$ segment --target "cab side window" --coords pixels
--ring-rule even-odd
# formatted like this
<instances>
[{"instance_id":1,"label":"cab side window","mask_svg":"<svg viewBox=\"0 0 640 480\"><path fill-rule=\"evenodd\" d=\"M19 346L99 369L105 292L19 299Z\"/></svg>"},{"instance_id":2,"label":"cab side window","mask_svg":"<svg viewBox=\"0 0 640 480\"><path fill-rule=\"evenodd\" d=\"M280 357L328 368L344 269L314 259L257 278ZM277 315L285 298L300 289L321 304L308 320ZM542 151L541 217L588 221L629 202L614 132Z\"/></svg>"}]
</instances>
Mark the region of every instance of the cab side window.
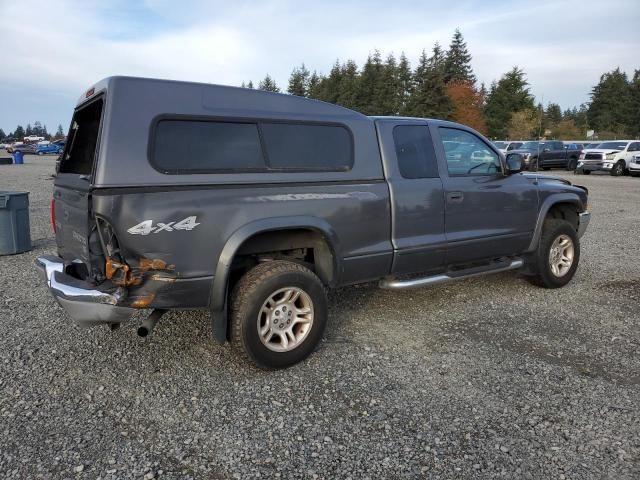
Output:
<instances>
[{"instance_id":1,"label":"cab side window","mask_svg":"<svg viewBox=\"0 0 640 480\"><path fill-rule=\"evenodd\" d=\"M393 135L399 171L402 177L407 179L430 178L438 177L437 163L432 140L427 126L419 125L398 125L393 130Z\"/></svg>"},{"instance_id":2,"label":"cab side window","mask_svg":"<svg viewBox=\"0 0 640 480\"><path fill-rule=\"evenodd\" d=\"M503 171L499 156L482 140L472 133L454 128L440 127L439 130L446 158L449 176L494 175Z\"/></svg>"},{"instance_id":3,"label":"cab side window","mask_svg":"<svg viewBox=\"0 0 640 480\"><path fill-rule=\"evenodd\" d=\"M633 152L640 151L640 142L634 142L629 145L628 150L629 152Z\"/></svg>"}]
</instances>

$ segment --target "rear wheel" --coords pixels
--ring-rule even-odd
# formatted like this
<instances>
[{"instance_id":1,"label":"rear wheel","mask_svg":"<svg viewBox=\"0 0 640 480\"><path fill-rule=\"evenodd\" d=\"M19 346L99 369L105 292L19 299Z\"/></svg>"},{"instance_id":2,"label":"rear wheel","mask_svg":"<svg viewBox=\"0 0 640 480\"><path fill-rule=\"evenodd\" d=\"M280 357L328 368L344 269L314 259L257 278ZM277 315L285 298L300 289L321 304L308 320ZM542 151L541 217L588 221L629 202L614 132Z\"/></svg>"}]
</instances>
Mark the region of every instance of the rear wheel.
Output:
<instances>
[{"instance_id":1,"label":"rear wheel","mask_svg":"<svg viewBox=\"0 0 640 480\"><path fill-rule=\"evenodd\" d=\"M567 170L570 171L575 171L577 167L577 160L575 159L570 159L567 166Z\"/></svg>"},{"instance_id":2,"label":"rear wheel","mask_svg":"<svg viewBox=\"0 0 640 480\"><path fill-rule=\"evenodd\" d=\"M570 223L561 219L550 218L545 221L542 234L537 251L531 260L531 266L535 276L529 277L532 283L545 288L560 288L570 282L576 272L580 256L580 246L576 231Z\"/></svg>"},{"instance_id":3,"label":"rear wheel","mask_svg":"<svg viewBox=\"0 0 640 480\"><path fill-rule=\"evenodd\" d=\"M231 335L232 345L248 359L262 368L286 368L305 359L316 349L322 337L327 323L327 304L325 288L319 278L309 269L299 264L287 261L270 261L258 265L245 274L234 287L231 300Z\"/></svg>"},{"instance_id":4,"label":"rear wheel","mask_svg":"<svg viewBox=\"0 0 640 480\"><path fill-rule=\"evenodd\" d=\"M624 161L621 160L616 163L612 168L610 174L613 176L620 176L624 174L625 169L625 165Z\"/></svg>"},{"instance_id":5,"label":"rear wheel","mask_svg":"<svg viewBox=\"0 0 640 480\"><path fill-rule=\"evenodd\" d=\"M591 170L583 170L583 174L585 175L589 175L591 174Z\"/></svg>"}]
</instances>

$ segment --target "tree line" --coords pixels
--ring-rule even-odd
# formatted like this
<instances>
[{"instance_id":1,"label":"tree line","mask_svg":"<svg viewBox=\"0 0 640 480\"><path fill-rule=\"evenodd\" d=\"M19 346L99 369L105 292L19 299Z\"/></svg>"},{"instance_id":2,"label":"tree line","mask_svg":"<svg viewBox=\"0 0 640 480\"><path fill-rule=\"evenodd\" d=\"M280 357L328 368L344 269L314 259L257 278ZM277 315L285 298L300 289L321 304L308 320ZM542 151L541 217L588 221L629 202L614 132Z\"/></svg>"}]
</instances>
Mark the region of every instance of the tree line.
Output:
<instances>
[{"instance_id":1,"label":"tree line","mask_svg":"<svg viewBox=\"0 0 640 480\"><path fill-rule=\"evenodd\" d=\"M285 91L290 94L326 101L359 111L367 115L397 115L436 118L455 121L468 125L493 139L526 139L542 137L558 139L584 139L588 130L594 130L598 138L640 137L640 70L635 70L631 79L618 68L601 76L599 82L591 89L589 102L563 111L559 105L551 102L545 106L535 102L524 71L517 66L513 67L487 88L484 83L478 84L471 65L472 58L461 31L457 28L446 51L437 42L429 52L423 50L414 69L403 52L397 59L392 52L384 58L378 50L370 54L361 69L354 60L336 61L326 75L310 71L304 64L293 69ZM18 125L14 132L4 133L0 128L0 140L6 137L20 140L27 135L36 135L51 139L45 125L35 122L25 128ZM257 85L258 89L277 92L282 90L268 73ZM54 137L64 137L64 132L60 124ZM256 88L250 80L241 87Z\"/></svg>"},{"instance_id":2,"label":"tree line","mask_svg":"<svg viewBox=\"0 0 640 480\"><path fill-rule=\"evenodd\" d=\"M378 50L370 54L361 69L354 60L336 61L327 75L311 72L304 64L293 69L286 90L289 94L326 101L359 111L367 115L395 115L438 118L463 123L494 139L526 139L543 137L558 139L585 139L588 130L594 130L599 138L640 137L640 70L635 70L632 80L618 68L602 75L598 84L592 88L590 102L563 111L557 103L536 104L524 71L515 65L487 88L482 82L479 86L471 65L472 57L461 32L457 28L446 51L436 42L430 52L423 50L414 69L403 52L397 59L392 52L384 58ZM258 89L277 92L282 90L268 73L257 85ZM253 81L240 85L246 88L255 88Z\"/></svg>"},{"instance_id":3,"label":"tree line","mask_svg":"<svg viewBox=\"0 0 640 480\"><path fill-rule=\"evenodd\" d=\"M18 125L14 131L6 133L0 127L0 141L2 141L10 139L14 141L22 141L25 137L34 135L36 136L45 138L45 140L60 139L65 137L65 133L61 124L59 124L55 134L53 135L48 132L46 125L44 125L39 121L35 121L33 125L27 124L26 128L20 125Z\"/></svg>"}]
</instances>

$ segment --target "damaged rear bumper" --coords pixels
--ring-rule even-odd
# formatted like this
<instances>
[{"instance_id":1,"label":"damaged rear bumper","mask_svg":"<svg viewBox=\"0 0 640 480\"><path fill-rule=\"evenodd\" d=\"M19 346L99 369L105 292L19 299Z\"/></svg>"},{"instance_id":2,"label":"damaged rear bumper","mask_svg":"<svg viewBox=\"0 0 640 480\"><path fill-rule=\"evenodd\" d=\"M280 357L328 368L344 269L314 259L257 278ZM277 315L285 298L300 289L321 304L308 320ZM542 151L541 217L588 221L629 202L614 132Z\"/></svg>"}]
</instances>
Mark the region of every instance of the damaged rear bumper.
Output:
<instances>
[{"instance_id":1,"label":"damaged rear bumper","mask_svg":"<svg viewBox=\"0 0 640 480\"><path fill-rule=\"evenodd\" d=\"M118 305L123 300L125 293L124 288L118 288L112 292L105 292L95 289L90 285L66 273L63 260L55 256L40 256L34 262L41 272L51 294L65 310L73 322L80 326L90 326L103 324L120 323L129 319L132 315L135 309Z\"/></svg>"}]
</instances>

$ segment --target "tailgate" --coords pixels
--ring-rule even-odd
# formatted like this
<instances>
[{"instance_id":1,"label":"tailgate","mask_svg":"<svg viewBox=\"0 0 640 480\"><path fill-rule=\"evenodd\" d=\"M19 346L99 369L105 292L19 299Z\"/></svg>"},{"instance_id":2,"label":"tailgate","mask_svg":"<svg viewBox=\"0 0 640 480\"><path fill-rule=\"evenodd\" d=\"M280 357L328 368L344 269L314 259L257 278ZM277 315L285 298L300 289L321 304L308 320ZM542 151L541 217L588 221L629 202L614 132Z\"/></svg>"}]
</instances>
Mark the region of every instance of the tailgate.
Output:
<instances>
[{"instance_id":1,"label":"tailgate","mask_svg":"<svg viewBox=\"0 0 640 480\"><path fill-rule=\"evenodd\" d=\"M79 259L89 266L90 262L88 247L90 204L88 181L83 181L86 185L85 190L67 184L72 183L72 179L67 179L66 183L56 181L54 188L54 213L56 232L56 241L59 255L65 260L70 261ZM66 184L64 187L60 183Z\"/></svg>"}]
</instances>

